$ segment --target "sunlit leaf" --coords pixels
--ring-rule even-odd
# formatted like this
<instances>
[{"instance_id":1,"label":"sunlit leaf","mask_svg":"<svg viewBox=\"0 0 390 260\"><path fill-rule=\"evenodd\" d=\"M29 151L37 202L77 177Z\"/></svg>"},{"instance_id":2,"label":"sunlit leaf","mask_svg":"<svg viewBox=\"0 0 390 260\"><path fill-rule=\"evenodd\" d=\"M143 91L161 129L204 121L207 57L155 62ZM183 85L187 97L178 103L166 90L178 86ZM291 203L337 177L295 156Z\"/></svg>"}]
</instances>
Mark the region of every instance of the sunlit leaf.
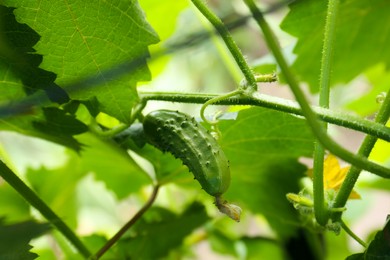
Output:
<instances>
[{"instance_id":1,"label":"sunlit leaf","mask_svg":"<svg viewBox=\"0 0 390 260\"><path fill-rule=\"evenodd\" d=\"M15 7L15 15L20 23L26 23L41 36L40 40L34 47L38 54L43 55L43 61L39 68L55 73L56 77L55 83L63 87L75 83L81 79L94 75L92 82L79 82L71 88L65 88L72 99L85 100L96 98L100 110L124 122L129 122L131 109L137 98L135 87L138 80L148 80L150 76L145 62L148 55L147 46L158 41L156 34L146 21L137 1L118 1L114 2L97 0L93 1L78 1L74 0L65 2L57 1L21 1L7 0L3 3L10 7ZM127 66L111 70L116 66L125 62L134 62ZM106 71L111 69L110 74Z\"/></svg>"},{"instance_id":2,"label":"sunlit leaf","mask_svg":"<svg viewBox=\"0 0 390 260\"><path fill-rule=\"evenodd\" d=\"M390 18L387 12L390 7L390 3L386 0L375 0L371 1L353 0L351 1L340 1L339 9L337 17L335 40L333 47L334 51L332 66L332 83L348 82L372 66L381 63L388 65L390 64L390 52L388 47L390 43L390 37L388 37L390 30ZM318 92L318 87L323 39L327 1L323 0L303 0L295 1L289 5L290 11L281 24L281 28L292 35L299 38L294 50L297 57L292 67L298 76L304 81L308 82L312 92ZM380 17L382 26L377 25Z\"/></svg>"},{"instance_id":3,"label":"sunlit leaf","mask_svg":"<svg viewBox=\"0 0 390 260\"><path fill-rule=\"evenodd\" d=\"M305 171L305 167L296 160L301 156L311 157L313 147L313 138L303 119L262 108L253 108L240 111L236 120L221 120L220 125L222 136L220 140L221 145L231 164L231 185L226 194L228 201L239 205L242 209L244 217L247 211L263 214L277 233L284 238L293 235L298 221L298 214L286 199L285 194L299 190L298 182Z\"/></svg>"}]
</instances>

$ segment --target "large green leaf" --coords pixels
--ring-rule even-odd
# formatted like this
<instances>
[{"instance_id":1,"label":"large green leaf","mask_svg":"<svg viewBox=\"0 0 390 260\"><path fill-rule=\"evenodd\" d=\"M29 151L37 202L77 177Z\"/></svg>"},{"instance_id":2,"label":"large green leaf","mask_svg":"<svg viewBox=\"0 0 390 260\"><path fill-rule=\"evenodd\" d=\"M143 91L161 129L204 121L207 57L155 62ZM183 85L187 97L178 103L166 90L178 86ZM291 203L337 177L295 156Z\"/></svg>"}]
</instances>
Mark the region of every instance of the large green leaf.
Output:
<instances>
[{"instance_id":1,"label":"large green leaf","mask_svg":"<svg viewBox=\"0 0 390 260\"><path fill-rule=\"evenodd\" d=\"M239 112L236 120L227 121L221 121L220 128L222 133L221 144L231 163L231 170L232 178L231 185L225 196L230 200L239 202L245 214L246 210L263 214L277 233L283 237L292 235L298 222L297 212L286 199L286 193L299 191L298 182L306 168L296 160L301 156L311 157L314 139L304 120L290 115L261 108L251 108Z\"/></svg>"},{"instance_id":2,"label":"large green leaf","mask_svg":"<svg viewBox=\"0 0 390 260\"><path fill-rule=\"evenodd\" d=\"M28 95L35 93L34 98L41 97L41 99L35 99L35 102L47 100L43 91L37 91L37 89L44 89L48 95L58 101L62 98L66 98L58 92L58 87L53 85L49 75L43 70L38 68L40 61L40 56L31 54L34 51L32 46L38 41L39 37L28 25L17 23L11 9L0 5L0 12L1 16L0 25L0 103L1 107L0 118L0 130L4 130L15 131L20 133L45 139L71 148L76 150L80 150L80 145L72 136L86 131L87 127L82 123L75 119L73 115L69 114L62 110L55 107L37 108L32 109L30 104L26 101L23 103L18 103ZM13 106L17 103L20 106ZM31 100L34 96L30 96Z\"/></svg>"},{"instance_id":3,"label":"large green leaf","mask_svg":"<svg viewBox=\"0 0 390 260\"><path fill-rule=\"evenodd\" d=\"M36 254L30 252L31 247L29 244L30 240L36 237L40 236L49 230L49 224L44 224L38 223L31 221L27 221L8 225L4 225L0 218L0 259L5 260L12 260L16 259L21 260L27 260L34 259L38 256Z\"/></svg>"},{"instance_id":4,"label":"large green leaf","mask_svg":"<svg viewBox=\"0 0 390 260\"><path fill-rule=\"evenodd\" d=\"M386 0L351 0L349 1L341 1L338 14L334 47L334 54L332 66L332 77L333 83L344 82L348 82L372 66L381 63L385 63L388 68L390 61L390 50L388 47L390 44L390 16L387 14L390 7L390 2ZM318 82L322 49L326 10L328 1L322 0L301 0L290 3L290 11L281 24L281 28L299 39L293 52L298 55L292 67L301 79L309 83L312 92L318 91Z\"/></svg>"},{"instance_id":5,"label":"large green leaf","mask_svg":"<svg viewBox=\"0 0 390 260\"><path fill-rule=\"evenodd\" d=\"M25 1L5 0L4 5L16 8L14 12L18 22L27 24L41 36L40 40L34 47L43 58L40 68L55 73L56 77L55 83L63 87L76 82L92 75L96 76L92 82L76 84L71 89L67 89L71 98L79 100L89 100L95 97L100 110L124 122L128 122L132 106L137 99L135 87L138 80L148 80L150 76L145 61L148 54L147 45L158 42L158 37L146 21L137 1L127 1L123 0L113 1L96 0L92 1L81 1L73 0L64 2L60 1ZM119 68L126 73L117 70L107 74L107 70L125 62L134 61L133 66Z\"/></svg>"}]
</instances>

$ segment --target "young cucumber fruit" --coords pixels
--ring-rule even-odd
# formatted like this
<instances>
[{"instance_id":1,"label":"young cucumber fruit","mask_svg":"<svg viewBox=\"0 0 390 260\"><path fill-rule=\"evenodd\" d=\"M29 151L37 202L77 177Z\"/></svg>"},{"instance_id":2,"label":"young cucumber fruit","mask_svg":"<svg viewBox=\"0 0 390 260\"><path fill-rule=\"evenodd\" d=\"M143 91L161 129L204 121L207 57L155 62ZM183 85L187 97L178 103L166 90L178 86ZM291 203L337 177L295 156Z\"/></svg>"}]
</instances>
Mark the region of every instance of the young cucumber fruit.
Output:
<instances>
[{"instance_id":1,"label":"young cucumber fruit","mask_svg":"<svg viewBox=\"0 0 390 260\"><path fill-rule=\"evenodd\" d=\"M236 221L240 221L241 208L222 199L221 195L227 190L230 184L230 175L229 162L224 153L215 139L208 131L193 118L183 113L176 111L162 110L152 112L145 117L143 123L144 131L147 141L162 151L172 153L175 157L180 159L189 169L193 173L195 178L206 192L215 197L215 204L220 211Z\"/></svg>"},{"instance_id":2,"label":"young cucumber fruit","mask_svg":"<svg viewBox=\"0 0 390 260\"><path fill-rule=\"evenodd\" d=\"M204 190L212 196L219 196L225 192L228 188L230 183L230 175L229 162L217 142L209 132L193 118L181 112L166 110L158 110L152 112L145 117L143 123L144 131L148 142L165 152L167 151L173 154L177 158L181 159L184 165L186 165L193 174L196 180L198 180Z\"/></svg>"}]
</instances>

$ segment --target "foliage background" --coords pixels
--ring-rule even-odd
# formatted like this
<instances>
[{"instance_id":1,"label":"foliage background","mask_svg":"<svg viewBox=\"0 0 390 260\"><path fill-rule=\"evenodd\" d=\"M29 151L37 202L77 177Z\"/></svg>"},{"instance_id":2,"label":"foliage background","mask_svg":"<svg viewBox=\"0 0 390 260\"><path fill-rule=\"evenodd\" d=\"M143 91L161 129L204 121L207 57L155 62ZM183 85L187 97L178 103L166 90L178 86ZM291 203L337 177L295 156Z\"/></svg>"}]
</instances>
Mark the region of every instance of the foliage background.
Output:
<instances>
[{"instance_id":1,"label":"foliage background","mask_svg":"<svg viewBox=\"0 0 390 260\"><path fill-rule=\"evenodd\" d=\"M0 76L0 104L6 107L22 99L39 100L40 105L29 115L6 117L2 110L0 122L0 153L2 160L36 191L39 195L83 240L95 252L147 201L152 182L156 180L164 184L153 207L105 257L110 258L129 256L144 259L163 258L170 259L284 259L288 254L299 259L299 254L317 256L311 241L319 241L316 233L309 232L310 223L304 223L297 212L285 198L286 193L299 191L302 187L302 179L312 156L313 137L301 118L259 107L242 110L238 107L223 108L231 113L220 125L222 136L220 143L231 161L233 182L225 197L244 208L243 220L238 224L217 213L212 200L179 162L149 146L141 148L134 146L130 156L116 144L86 131L92 117L96 116L98 123L111 128L120 122L128 123L130 112L137 99L137 91L163 91L220 93L234 89L242 78L220 39L212 34L212 29L189 2L168 0L157 3L149 0L130 1L135 7L129 9L129 1L69 1L69 6L57 1L2 1L2 30ZM350 111L369 118L379 109L374 97L388 88L388 29L378 17L386 18L387 1L342 1L336 39L333 73L332 109ZM304 0L267 15L287 56L307 93L315 104L326 1ZM364 200L349 202L346 220L359 235L366 239L383 226L388 209L388 181L366 174L359 180L358 189ZM257 28L249 21L231 32L255 71L266 73L276 68ZM43 218L33 209L4 181L0 181L0 216L4 216L3 225L35 219L44 222ZM53 230L46 235L32 241L33 251L43 259L81 259L57 231ZM324 233L326 259L339 259L364 250L343 234ZM225 22L234 21L248 14L246 7L239 1L210 1L210 5ZM355 152L362 138L361 134L333 126L330 131L337 140ZM200 106L149 101L144 113L160 108L178 109L198 117ZM260 84L260 92L288 98L292 97L287 87L282 84ZM372 154L372 159L390 165L389 143L379 142ZM209 33L209 37L179 50L176 44L199 32ZM33 227L32 237L39 236L46 227L26 222ZM120 72L134 68L134 59L137 69L130 74ZM140 57L149 48L150 58ZM265 9L274 2L259 4ZM222 108L208 108L208 114ZM60 107L54 101L68 103ZM174 51L161 56L165 50ZM29 240L21 243L24 249Z\"/></svg>"}]
</instances>

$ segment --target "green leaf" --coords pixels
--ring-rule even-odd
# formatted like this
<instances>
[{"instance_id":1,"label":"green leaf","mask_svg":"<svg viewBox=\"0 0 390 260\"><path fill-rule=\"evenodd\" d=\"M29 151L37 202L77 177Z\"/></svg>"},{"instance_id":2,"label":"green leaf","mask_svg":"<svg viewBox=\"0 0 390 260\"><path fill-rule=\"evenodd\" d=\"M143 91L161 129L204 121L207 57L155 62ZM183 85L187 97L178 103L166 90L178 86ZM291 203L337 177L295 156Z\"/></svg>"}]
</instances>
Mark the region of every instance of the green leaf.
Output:
<instances>
[{"instance_id":1,"label":"green leaf","mask_svg":"<svg viewBox=\"0 0 390 260\"><path fill-rule=\"evenodd\" d=\"M65 165L57 169L49 170L44 167L37 169L28 169L26 175L32 187L37 193L54 212L66 221L67 224L72 228L77 228L77 197L76 188L79 181L82 177L86 175L86 172L81 170L80 159L76 154L72 154Z\"/></svg>"},{"instance_id":2,"label":"green leaf","mask_svg":"<svg viewBox=\"0 0 390 260\"><path fill-rule=\"evenodd\" d=\"M27 25L17 22L13 13L13 8L8 8L0 5L0 63L6 73L0 73L0 78L6 79L0 91L6 93L5 97L7 101L14 101L14 99L21 96L21 83L23 83L23 92L29 95L34 93L38 90L44 90L50 99L55 102L62 103L67 102L69 98L63 89L54 83L56 75L52 72L44 70L38 67L42 60L42 56L35 54L33 47L39 40L39 35ZM14 85L11 83L17 83Z\"/></svg>"},{"instance_id":3,"label":"green leaf","mask_svg":"<svg viewBox=\"0 0 390 260\"><path fill-rule=\"evenodd\" d=\"M4 216L7 218L6 220L11 222L25 220L30 218L30 206L8 183L0 181L0 206L1 204L0 211L0 216Z\"/></svg>"},{"instance_id":4,"label":"green leaf","mask_svg":"<svg viewBox=\"0 0 390 260\"><path fill-rule=\"evenodd\" d=\"M384 259L390 259L390 218L388 218L388 219L383 229L383 230L377 232L374 239L369 245L365 252L363 253L356 254L352 255L347 258L349 260L358 260L363 259L367 260Z\"/></svg>"},{"instance_id":5,"label":"green leaf","mask_svg":"<svg viewBox=\"0 0 390 260\"><path fill-rule=\"evenodd\" d=\"M151 184L151 179L134 161L125 150L122 149L110 140L103 140L91 134L88 133L77 136L78 141L84 144L85 146L81 152L81 166L84 171L90 171L94 172L97 179L104 182L108 189L112 190L117 195L118 199L122 199L132 193L140 190L144 185Z\"/></svg>"},{"instance_id":6,"label":"green leaf","mask_svg":"<svg viewBox=\"0 0 390 260\"><path fill-rule=\"evenodd\" d=\"M88 130L88 127L83 123L78 120L72 115L67 113L62 109L51 107L46 108L36 108L34 112L28 116L20 116L2 119L0 119L0 130L14 131L26 135L41 138L70 148L79 151L82 145L72 136L74 135L82 133Z\"/></svg>"},{"instance_id":7,"label":"green leaf","mask_svg":"<svg viewBox=\"0 0 390 260\"><path fill-rule=\"evenodd\" d=\"M159 208L152 208L146 213L142 219L138 221L134 228L130 230L130 236L119 241L118 245L113 248L117 253L117 259L160 259L168 254L172 250L182 245L184 238L191 233L198 227L205 223L209 219L203 206L198 203L194 203L187 208L182 214L177 215L165 209Z\"/></svg>"},{"instance_id":8,"label":"green leaf","mask_svg":"<svg viewBox=\"0 0 390 260\"><path fill-rule=\"evenodd\" d=\"M355 100L346 105L346 108L350 109L359 114L363 116L369 116L377 112L380 107L380 103L377 102L377 98L382 92L386 93L388 91L389 87L388 83L390 79L390 73L386 71L385 65L381 64L374 67L365 73L366 76L369 81L370 85L372 86L367 93L364 93L364 95L361 95Z\"/></svg>"},{"instance_id":9,"label":"green leaf","mask_svg":"<svg viewBox=\"0 0 390 260\"><path fill-rule=\"evenodd\" d=\"M267 219L274 230L282 237L292 236L299 221L297 212L287 200L285 195L290 192L299 192L298 182L307 168L296 160L301 156L311 157L314 140L304 120L290 115L261 108L251 108L239 112L236 120L220 121L219 125L222 135L220 142L223 149L231 163L231 185L225 196L231 201L238 203L243 210L243 215L247 211L263 214Z\"/></svg>"},{"instance_id":10,"label":"green leaf","mask_svg":"<svg viewBox=\"0 0 390 260\"><path fill-rule=\"evenodd\" d=\"M0 259L5 260L11 260L15 259L22 260L27 260L34 259L38 256L36 254L30 252L31 247L29 243L31 239L41 236L49 230L49 225L45 224L37 223L33 221L27 221L8 225L4 225L0 219Z\"/></svg>"},{"instance_id":11,"label":"green leaf","mask_svg":"<svg viewBox=\"0 0 390 260\"><path fill-rule=\"evenodd\" d=\"M374 259L390 259L390 218L389 218L386 223L384 228L376 234L374 239L369 245L365 253L365 259L369 260Z\"/></svg>"},{"instance_id":12,"label":"green leaf","mask_svg":"<svg viewBox=\"0 0 390 260\"><path fill-rule=\"evenodd\" d=\"M131 109L138 97L135 89L137 81L150 79L150 74L146 66L146 58L148 54L147 46L158 41L158 37L146 21L137 1L126 1L122 0L113 2L100 0L88 1L79 1L73 0L64 2L58 1L22 1L8 0L3 2L8 6L16 8L14 12L18 22L27 24L41 36L40 40L34 47L39 55L43 55L43 61L39 68L55 73L57 77L55 83L63 87L73 84L72 88L67 88L69 96L73 99L86 101L95 98L98 102L99 110L108 114L124 122L129 122ZM78 80L95 75L92 80L93 88L90 87L91 82L87 82L75 84ZM129 61L133 65L119 68L106 72L114 67Z\"/></svg>"},{"instance_id":13,"label":"green leaf","mask_svg":"<svg viewBox=\"0 0 390 260\"><path fill-rule=\"evenodd\" d=\"M259 237L246 237L241 240L244 242L248 252L248 255L246 259L250 260L263 259L271 259L276 260L281 259L279 260L285 259L284 253L282 248L281 247L276 241Z\"/></svg>"},{"instance_id":14,"label":"green leaf","mask_svg":"<svg viewBox=\"0 0 390 260\"><path fill-rule=\"evenodd\" d=\"M154 59L153 53L157 53L161 52L165 50L165 42L174 32L178 23L179 16L186 7L188 7L189 1L164 0L166 1L145 0L141 0L140 4L145 12L148 20L154 29L158 34L161 40L161 42L157 44L150 47L153 61L148 64L152 73L154 77L164 70L169 60L169 56L158 57L158 59Z\"/></svg>"},{"instance_id":15,"label":"green leaf","mask_svg":"<svg viewBox=\"0 0 390 260\"><path fill-rule=\"evenodd\" d=\"M388 68L390 61L390 51L388 47L390 44L390 39L388 36L390 32L390 17L388 14L389 2L386 0L376 0L370 1L353 0L349 1L341 1L337 18L334 48L334 56L332 64L332 84L348 82L369 68L379 63L384 63ZM312 92L317 92L321 58L327 1L323 0L304 0L300 1L295 1L289 5L290 11L281 24L281 29L298 38L294 51L297 57L292 67L300 78L309 84Z\"/></svg>"}]
</instances>

